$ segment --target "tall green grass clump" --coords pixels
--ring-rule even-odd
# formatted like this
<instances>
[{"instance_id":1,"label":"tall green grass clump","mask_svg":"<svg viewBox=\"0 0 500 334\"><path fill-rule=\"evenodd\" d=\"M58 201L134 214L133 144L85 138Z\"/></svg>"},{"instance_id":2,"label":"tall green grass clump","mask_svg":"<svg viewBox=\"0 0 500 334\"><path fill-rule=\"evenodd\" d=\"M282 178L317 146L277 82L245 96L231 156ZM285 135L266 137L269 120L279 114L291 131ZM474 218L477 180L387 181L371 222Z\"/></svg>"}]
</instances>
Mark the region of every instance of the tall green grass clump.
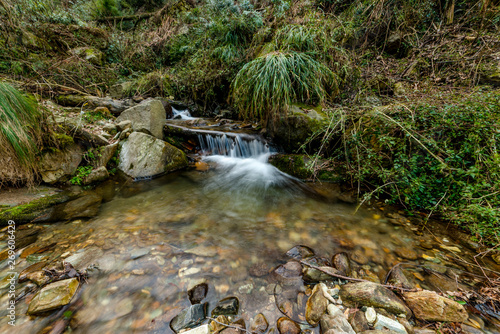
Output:
<instances>
[{"instance_id":1,"label":"tall green grass clump","mask_svg":"<svg viewBox=\"0 0 500 334\"><path fill-rule=\"evenodd\" d=\"M14 164L18 162L21 167L26 171L28 175L36 171L36 166L35 157L38 152L38 148L37 144L41 142L42 134L41 126L42 114L36 102L32 99L23 95L22 93L7 83L0 82L0 148L3 160L10 161ZM5 165L0 168L1 173L3 168L9 169L11 166Z\"/></svg>"},{"instance_id":2,"label":"tall green grass clump","mask_svg":"<svg viewBox=\"0 0 500 334\"><path fill-rule=\"evenodd\" d=\"M323 64L315 60L310 56L304 53L292 52L274 52L263 56L259 57L248 63L239 71L232 83L232 90L231 97L242 115L246 118L262 119L268 121L277 120L282 114L287 112L293 103L298 102L314 105L324 102L327 98L336 96L338 92L337 75Z\"/></svg>"}]
</instances>

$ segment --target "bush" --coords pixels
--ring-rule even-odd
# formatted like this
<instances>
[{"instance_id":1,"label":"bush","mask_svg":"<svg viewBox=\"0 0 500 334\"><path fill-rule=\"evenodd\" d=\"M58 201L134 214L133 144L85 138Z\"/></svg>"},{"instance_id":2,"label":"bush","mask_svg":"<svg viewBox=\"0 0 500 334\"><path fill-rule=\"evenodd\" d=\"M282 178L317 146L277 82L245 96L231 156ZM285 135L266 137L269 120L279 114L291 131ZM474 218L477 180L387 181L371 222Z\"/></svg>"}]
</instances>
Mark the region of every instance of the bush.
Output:
<instances>
[{"instance_id":1,"label":"bush","mask_svg":"<svg viewBox=\"0 0 500 334\"><path fill-rule=\"evenodd\" d=\"M328 97L334 96L338 93L337 76L326 66L304 53L290 52L273 52L247 63L238 73L232 84L231 97L242 115L247 118L263 119L267 121L279 118L280 114L287 112L292 103L299 102L314 105L321 103Z\"/></svg>"}]
</instances>

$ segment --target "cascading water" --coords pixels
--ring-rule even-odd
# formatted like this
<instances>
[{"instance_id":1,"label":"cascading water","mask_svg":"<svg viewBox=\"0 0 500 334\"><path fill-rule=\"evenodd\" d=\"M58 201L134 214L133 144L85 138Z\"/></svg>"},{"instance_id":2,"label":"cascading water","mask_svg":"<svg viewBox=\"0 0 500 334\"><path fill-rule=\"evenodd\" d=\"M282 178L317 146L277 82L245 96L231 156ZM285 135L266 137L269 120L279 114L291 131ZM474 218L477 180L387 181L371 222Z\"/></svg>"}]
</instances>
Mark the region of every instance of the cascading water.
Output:
<instances>
[{"instance_id":1,"label":"cascading water","mask_svg":"<svg viewBox=\"0 0 500 334\"><path fill-rule=\"evenodd\" d=\"M173 107L172 106L173 119L192 120L197 118L191 116L190 112L186 109L187 110L178 110Z\"/></svg>"}]
</instances>

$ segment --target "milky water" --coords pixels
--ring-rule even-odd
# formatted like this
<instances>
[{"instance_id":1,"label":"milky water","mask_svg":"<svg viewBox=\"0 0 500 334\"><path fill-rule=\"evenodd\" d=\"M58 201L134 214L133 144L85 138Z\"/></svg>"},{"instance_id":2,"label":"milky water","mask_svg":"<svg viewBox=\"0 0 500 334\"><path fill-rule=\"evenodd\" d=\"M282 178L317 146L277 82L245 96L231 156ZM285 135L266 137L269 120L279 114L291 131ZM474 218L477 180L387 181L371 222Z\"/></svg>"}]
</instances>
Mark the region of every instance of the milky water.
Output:
<instances>
[{"instance_id":1,"label":"milky water","mask_svg":"<svg viewBox=\"0 0 500 334\"><path fill-rule=\"evenodd\" d=\"M193 117L192 117L189 111L190 110L184 109L186 110L179 110L173 107L172 108L173 118L176 119L189 120L193 120L197 118Z\"/></svg>"},{"instance_id":2,"label":"milky water","mask_svg":"<svg viewBox=\"0 0 500 334\"><path fill-rule=\"evenodd\" d=\"M70 326L75 333L170 333L169 322L182 309L190 305L186 291L201 281L209 284L208 302L211 310L219 299L236 295L240 300L240 315L248 323L259 313L263 313L273 327L281 314L277 307L288 301L294 308L294 320L301 321L304 315L297 302L305 297L300 290L287 295L274 288L272 269L288 260L283 254L294 245L306 245L314 249L318 255L328 259L337 252L346 251L356 262L352 263L361 277L383 281L388 270L399 261L417 265L450 266L457 270L475 271L470 244L455 237L441 225L427 224L434 232L410 224L418 219L383 213L379 206L362 208L356 212L356 206L338 200L339 188L332 185L307 185L281 172L266 162L270 152L265 142L241 142L246 148L240 148L235 136L212 140L227 140L233 142L219 154L202 158L212 167L208 172L190 170L172 174L147 182L111 181L102 185L98 191L110 197L95 218L44 225L36 244L47 249L28 260L36 261L43 257L49 260L60 260L74 254L81 255L80 266L96 263L101 269L89 278L69 307L42 317L25 316L30 296L17 303L17 327L8 327L5 308L0 309L0 332L19 333L36 333L58 320ZM410 279L425 288L436 289L440 283L420 268L410 266L407 272ZM17 270L21 270L28 266L27 258L18 258ZM406 251L414 252L417 260L410 260L399 257ZM490 261L479 259L488 269L499 270ZM460 283L474 282L474 277L460 277ZM0 305L7 305L7 295L3 289ZM5 263L1 262L0 278L6 274ZM205 146L205 152L212 151L219 143ZM66 311L71 320L62 320ZM25 287L24 283L18 286L19 292Z\"/></svg>"}]
</instances>

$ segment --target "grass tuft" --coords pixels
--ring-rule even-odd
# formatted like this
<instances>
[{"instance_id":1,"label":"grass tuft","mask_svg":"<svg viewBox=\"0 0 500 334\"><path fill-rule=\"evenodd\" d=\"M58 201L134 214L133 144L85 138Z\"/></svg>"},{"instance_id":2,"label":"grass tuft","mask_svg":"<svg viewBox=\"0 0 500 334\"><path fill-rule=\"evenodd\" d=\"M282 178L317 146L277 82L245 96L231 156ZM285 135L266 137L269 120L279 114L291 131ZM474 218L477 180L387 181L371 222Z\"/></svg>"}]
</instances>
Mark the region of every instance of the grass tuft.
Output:
<instances>
[{"instance_id":1,"label":"grass tuft","mask_svg":"<svg viewBox=\"0 0 500 334\"><path fill-rule=\"evenodd\" d=\"M292 52L274 52L255 59L244 66L237 74L232 84L231 98L238 108L242 116L246 118L258 118L266 120L276 120L282 113L286 113L292 103L299 102L314 105L321 103L327 98L338 95L338 84L336 74L323 64L315 60L310 56L304 53Z\"/></svg>"}]
</instances>

